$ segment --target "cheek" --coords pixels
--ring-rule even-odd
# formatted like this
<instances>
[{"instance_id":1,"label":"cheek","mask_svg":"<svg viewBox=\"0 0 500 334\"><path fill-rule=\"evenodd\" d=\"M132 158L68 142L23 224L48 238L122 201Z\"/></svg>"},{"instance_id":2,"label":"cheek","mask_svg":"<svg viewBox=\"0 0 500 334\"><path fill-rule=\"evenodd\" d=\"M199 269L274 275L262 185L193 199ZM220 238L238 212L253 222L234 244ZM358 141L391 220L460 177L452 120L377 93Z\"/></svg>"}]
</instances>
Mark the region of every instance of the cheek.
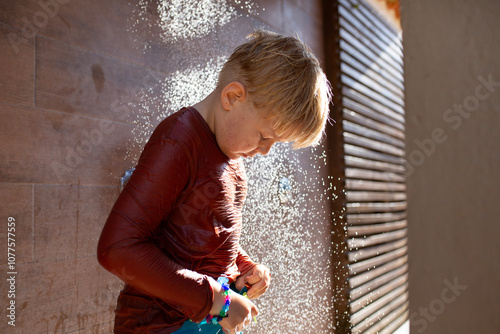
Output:
<instances>
[{"instance_id":1,"label":"cheek","mask_svg":"<svg viewBox=\"0 0 500 334\"><path fill-rule=\"evenodd\" d=\"M251 145L247 139L243 136L241 134L235 133L233 137L231 139L231 145L234 149L239 151L246 152L251 148Z\"/></svg>"},{"instance_id":2,"label":"cheek","mask_svg":"<svg viewBox=\"0 0 500 334\"><path fill-rule=\"evenodd\" d=\"M255 150L258 146L259 138L255 136L255 131L252 131L246 128L244 124L238 123L240 124L232 124L232 126L225 129L223 137L223 141L226 147L233 152L244 152L246 153Z\"/></svg>"},{"instance_id":3,"label":"cheek","mask_svg":"<svg viewBox=\"0 0 500 334\"><path fill-rule=\"evenodd\" d=\"M232 129L226 132L225 132L223 137L222 140L224 148L231 152L245 152L247 145L242 135L236 129Z\"/></svg>"}]
</instances>

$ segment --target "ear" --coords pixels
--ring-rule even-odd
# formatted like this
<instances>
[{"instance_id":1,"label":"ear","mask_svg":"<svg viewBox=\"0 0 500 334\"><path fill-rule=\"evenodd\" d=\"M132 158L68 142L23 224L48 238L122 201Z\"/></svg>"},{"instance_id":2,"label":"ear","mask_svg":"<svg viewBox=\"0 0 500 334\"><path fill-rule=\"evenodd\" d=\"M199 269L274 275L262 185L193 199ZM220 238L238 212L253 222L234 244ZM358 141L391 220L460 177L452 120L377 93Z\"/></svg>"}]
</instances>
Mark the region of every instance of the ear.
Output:
<instances>
[{"instance_id":1,"label":"ear","mask_svg":"<svg viewBox=\"0 0 500 334\"><path fill-rule=\"evenodd\" d=\"M237 81L233 81L228 84L222 89L221 94L221 102L223 109L227 111L231 109L235 102L239 101L243 101L246 97L246 87L241 83Z\"/></svg>"}]
</instances>

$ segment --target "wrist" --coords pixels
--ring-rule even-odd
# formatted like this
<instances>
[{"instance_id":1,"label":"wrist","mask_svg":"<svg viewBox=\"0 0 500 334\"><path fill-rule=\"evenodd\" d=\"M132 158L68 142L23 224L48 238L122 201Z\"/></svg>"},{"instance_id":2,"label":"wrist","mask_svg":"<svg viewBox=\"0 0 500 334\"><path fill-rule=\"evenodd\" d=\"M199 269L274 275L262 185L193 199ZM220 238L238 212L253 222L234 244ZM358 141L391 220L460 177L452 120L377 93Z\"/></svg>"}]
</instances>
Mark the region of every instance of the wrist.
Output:
<instances>
[{"instance_id":1,"label":"wrist","mask_svg":"<svg viewBox=\"0 0 500 334\"><path fill-rule=\"evenodd\" d=\"M224 300L222 296L222 287L217 282L213 281L212 283L213 297L213 301L212 306L210 310L210 314L213 315L219 314L221 310L224 303Z\"/></svg>"},{"instance_id":2,"label":"wrist","mask_svg":"<svg viewBox=\"0 0 500 334\"><path fill-rule=\"evenodd\" d=\"M231 295L230 297L231 292L227 283L227 281L220 282L219 279L218 282L213 282L212 286L213 288L213 301L212 306L210 311L210 315L217 317L226 317L229 309Z\"/></svg>"}]
</instances>

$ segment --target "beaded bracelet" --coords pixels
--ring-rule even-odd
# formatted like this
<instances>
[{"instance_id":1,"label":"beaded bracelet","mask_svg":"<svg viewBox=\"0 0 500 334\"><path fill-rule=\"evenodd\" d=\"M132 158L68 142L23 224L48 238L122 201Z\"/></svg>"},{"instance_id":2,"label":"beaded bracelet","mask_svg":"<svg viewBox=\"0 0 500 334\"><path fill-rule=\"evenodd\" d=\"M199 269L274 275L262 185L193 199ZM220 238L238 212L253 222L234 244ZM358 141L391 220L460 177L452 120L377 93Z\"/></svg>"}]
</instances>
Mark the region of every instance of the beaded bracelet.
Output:
<instances>
[{"instance_id":1,"label":"beaded bracelet","mask_svg":"<svg viewBox=\"0 0 500 334\"><path fill-rule=\"evenodd\" d=\"M204 324L209 323L216 324L221 321L225 316L226 318L228 313L231 300L231 299L228 282L228 278L224 277L219 277L217 280L218 283L220 283L223 290L223 294L225 298L224 304L221 311L220 312L219 316L215 317L209 314L200 324Z\"/></svg>"},{"instance_id":2,"label":"beaded bracelet","mask_svg":"<svg viewBox=\"0 0 500 334\"><path fill-rule=\"evenodd\" d=\"M229 308L231 301L230 293L229 291L228 278L224 277L220 277L219 276L218 281L220 283L223 290L223 295L225 296L225 300L224 305L220 313L220 318L226 317L229 310Z\"/></svg>"}]
</instances>

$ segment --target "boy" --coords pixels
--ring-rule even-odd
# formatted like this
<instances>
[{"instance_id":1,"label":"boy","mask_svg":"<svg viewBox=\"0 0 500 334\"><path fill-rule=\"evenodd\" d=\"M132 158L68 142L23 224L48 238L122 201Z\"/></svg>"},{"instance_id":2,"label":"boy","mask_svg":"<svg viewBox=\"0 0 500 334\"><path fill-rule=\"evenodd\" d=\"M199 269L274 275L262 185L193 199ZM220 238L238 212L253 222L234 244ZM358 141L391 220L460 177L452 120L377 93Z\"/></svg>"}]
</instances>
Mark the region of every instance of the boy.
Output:
<instances>
[{"instance_id":1,"label":"boy","mask_svg":"<svg viewBox=\"0 0 500 334\"><path fill-rule=\"evenodd\" d=\"M119 297L116 310L115 333L197 333L199 328L208 333L216 333L220 330L232 334L242 330L259 312L251 300L266 292L270 282L269 270L263 265L254 263L239 245L242 206L246 196L246 177L242 159L268 153L274 143L293 141L295 148L317 145L324 131L330 99L329 84L316 59L309 49L297 39L257 30L248 41L236 49L221 70L216 89L202 101L192 107L182 109L161 122L155 130L142 153L135 171L117 200L103 229L98 248L98 259L101 265L121 278L126 284ZM248 299L230 291L226 283L215 280L223 276L239 290L249 286Z\"/></svg>"}]
</instances>

